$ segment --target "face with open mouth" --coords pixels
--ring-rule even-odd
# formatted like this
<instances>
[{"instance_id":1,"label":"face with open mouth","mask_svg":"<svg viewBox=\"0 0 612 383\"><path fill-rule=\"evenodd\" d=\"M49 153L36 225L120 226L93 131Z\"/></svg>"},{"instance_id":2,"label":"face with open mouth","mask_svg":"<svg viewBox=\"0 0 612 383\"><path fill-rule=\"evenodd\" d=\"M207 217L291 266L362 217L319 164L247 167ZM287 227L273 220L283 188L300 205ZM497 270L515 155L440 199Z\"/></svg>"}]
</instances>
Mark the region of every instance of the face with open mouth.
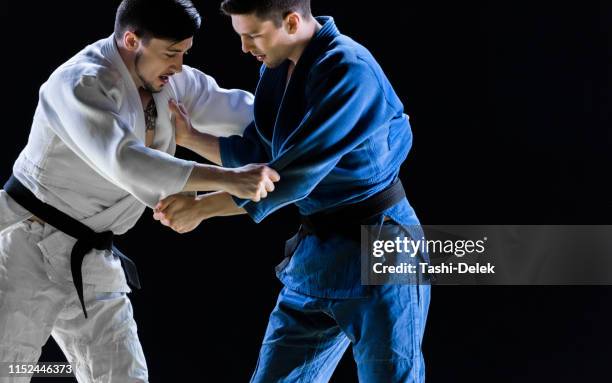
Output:
<instances>
[{"instance_id":1,"label":"face with open mouth","mask_svg":"<svg viewBox=\"0 0 612 383\"><path fill-rule=\"evenodd\" d=\"M148 91L154 93L160 92L170 81L171 76L182 71L183 60L184 56L192 46L193 38L189 38L178 42L163 39L151 38L135 56L134 66L139 85Z\"/></svg>"}]
</instances>

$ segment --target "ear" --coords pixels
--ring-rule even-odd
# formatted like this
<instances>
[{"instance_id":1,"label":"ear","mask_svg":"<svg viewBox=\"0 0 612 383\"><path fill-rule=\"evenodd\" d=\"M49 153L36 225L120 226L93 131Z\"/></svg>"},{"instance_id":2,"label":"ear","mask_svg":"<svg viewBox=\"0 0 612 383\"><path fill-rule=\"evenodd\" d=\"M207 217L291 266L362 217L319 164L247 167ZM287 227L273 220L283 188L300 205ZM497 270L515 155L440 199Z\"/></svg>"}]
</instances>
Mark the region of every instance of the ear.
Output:
<instances>
[{"instance_id":1,"label":"ear","mask_svg":"<svg viewBox=\"0 0 612 383\"><path fill-rule=\"evenodd\" d=\"M141 40L134 32L130 31L126 31L123 36L123 43L126 48L130 51L137 51L141 43Z\"/></svg>"},{"instance_id":2,"label":"ear","mask_svg":"<svg viewBox=\"0 0 612 383\"><path fill-rule=\"evenodd\" d=\"M302 18L300 14L296 12L291 12L284 17L283 24L285 29L288 34L294 34L298 31L302 21Z\"/></svg>"}]
</instances>

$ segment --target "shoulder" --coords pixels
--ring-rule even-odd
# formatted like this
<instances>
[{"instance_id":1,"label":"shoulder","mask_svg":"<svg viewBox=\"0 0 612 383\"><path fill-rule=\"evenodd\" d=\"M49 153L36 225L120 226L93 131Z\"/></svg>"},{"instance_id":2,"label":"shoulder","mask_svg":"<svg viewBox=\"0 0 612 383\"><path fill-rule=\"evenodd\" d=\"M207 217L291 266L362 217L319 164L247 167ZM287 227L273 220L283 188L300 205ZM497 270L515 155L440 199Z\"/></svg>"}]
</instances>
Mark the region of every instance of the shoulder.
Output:
<instances>
[{"instance_id":1,"label":"shoulder","mask_svg":"<svg viewBox=\"0 0 612 383\"><path fill-rule=\"evenodd\" d=\"M376 73L377 65L375 60L367 49L350 38L344 35L340 35L332 40L316 61L311 70L310 75L313 79L319 78L323 79L331 75L340 76L352 82L366 82L376 79Z\"/></svg>"},{"instance_id":2,"label":"shoulder","mask_svg":"<svg viewBox=\"0 0 612 383\"><path fill-rule=\"evenodd\" d=\"M115 67L111 60L105 57L92 45L87 47L62 65L54 71L43 88L52 93L59 92L66 92L95 94L113 99L114 102L120 103L123 98L126 87L125 80L118 68Z\"/></svg>"},{"instance_id":3,"label":"shoulder","mask_svg":"<svg viewBox=\"0 0 612 383\"><path fill-rule=\"evenodd\" d=\"M334 89L341 92L350 92L359 96L363 99L375 100L387 103L395 108L400 108L401 104L381 67L367 48L344 35L339 35L330 41L323 53L318 58L310 71L308 80L307 91L324 92Z\"/></svg>"},{"instance_id":4,"label":"shoulder","mask_svg":"<svg viewBox=\"0 0 612 383\"><path fill-rule=\"evenodd\" d=\"M171 77L171 81L180 86L183 85L187 85L193 83L201 84L210 82L215 80L211 76L196 68L187 65L183 65L181 72L176 74Z\"/></svg>"}]
</instances>

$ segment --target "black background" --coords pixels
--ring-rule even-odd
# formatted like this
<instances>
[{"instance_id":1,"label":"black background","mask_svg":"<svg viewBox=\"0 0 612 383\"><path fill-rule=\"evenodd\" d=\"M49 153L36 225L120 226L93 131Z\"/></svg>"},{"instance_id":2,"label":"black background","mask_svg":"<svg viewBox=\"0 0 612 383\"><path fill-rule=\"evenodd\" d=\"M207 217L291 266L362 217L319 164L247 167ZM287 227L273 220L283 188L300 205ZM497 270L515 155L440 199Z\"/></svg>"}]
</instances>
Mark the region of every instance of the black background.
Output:
<instances>
[{"instance_id":1,"label":"black background","mask_svg":"<svg viewBox=\"0 0 612 383\"><path fill-rule=\"evenodd\" d=\"M315 15L332 14L340 30L368 47L379 61L410 114L415 144L401 172L410 201L425 224L609 224L612 202L608 179L611 160L611 36L612 6L607 1L558 3L496 2L370 2L314 0ZM283 241L297 228L295 210L287 207L256 226L248 217L214 219L201 225L195 232L180 236L155 223L148 210L137 227L119 239L118 245L138 262L144 289L131 295L152 382L204 381L247 382L255 363L268 316L280 287L272 268L281 258ZM428 382L551 382L608 381L611 350L612 291L611 287L434 287L424 344ZM39 88L52 71L84 46L111 34L117 0L100 2L6 2L2 12L2 74L4 98L0 178L7 178L17 155L26 142ZM186 62L214 76L223 87L255 90L259 63L241 52L239 38L232 31L230 21L218 12L218 1L198 1L204 22ZM357 381L349 351L331 381L338 382ZM42 361L64 360L51 339L43 351ZM184 150L177 154L194 159Z\"/></svg>"}]
</instances>

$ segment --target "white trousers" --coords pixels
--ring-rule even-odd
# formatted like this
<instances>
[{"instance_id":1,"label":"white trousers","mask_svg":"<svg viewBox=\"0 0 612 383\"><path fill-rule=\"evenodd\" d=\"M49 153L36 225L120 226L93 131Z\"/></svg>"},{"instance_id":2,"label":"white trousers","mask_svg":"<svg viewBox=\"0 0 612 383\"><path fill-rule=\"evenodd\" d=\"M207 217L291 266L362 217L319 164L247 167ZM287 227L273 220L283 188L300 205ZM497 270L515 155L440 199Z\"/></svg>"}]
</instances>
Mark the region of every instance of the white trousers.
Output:
<instances>
[{"instance_id":1,"label":"white trousers","mask_svg":"<svg viewBox=\"0 0 612 383\"><path fill-rule=\"evenodd\" d=\"M131 303L125 291L103 291L90 284L84 284L84 295L89 318L85 319L73 283L66 279L54 268L37 244L57 230L49 225L30 221L25 221L12 226L0 233L0 362L38 362L42 347L51 335L63 351L68 361L74 365L76 377L79 383L115 383L148 382L148 373L146 363L137 333ZM14 378L0 377L0 383L17 382L29 382L29 378ZM55 254L69 259L69 250L66 254Z\"/></svg>"}]
</instances>

